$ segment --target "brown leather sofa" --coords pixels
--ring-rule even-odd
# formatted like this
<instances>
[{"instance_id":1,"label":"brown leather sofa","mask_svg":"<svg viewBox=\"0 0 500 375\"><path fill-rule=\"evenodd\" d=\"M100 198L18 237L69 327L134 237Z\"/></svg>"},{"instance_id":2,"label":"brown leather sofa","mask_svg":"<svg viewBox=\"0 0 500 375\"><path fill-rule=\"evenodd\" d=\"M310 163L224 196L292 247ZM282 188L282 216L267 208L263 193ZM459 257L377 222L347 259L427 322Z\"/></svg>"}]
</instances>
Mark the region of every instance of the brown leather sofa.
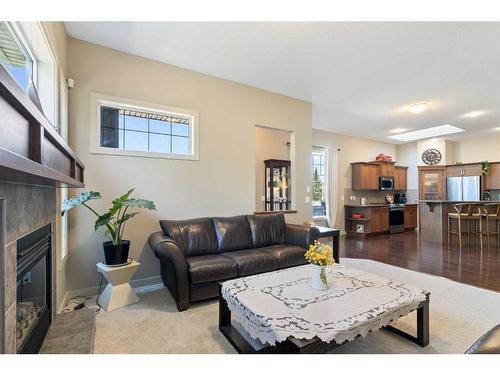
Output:
<instances>
[{"instance_id":1,"label":"brown leather sofa","mask_svg":"<svg viewBox=\"0 0 500 375\"><path fill-rule=\"evenodd\" d=\"M286 224L282 214L271 214L228 217L200 218L189 220L160 220L162 231L150 234L149 243L160 262L162 280L176 301L179 311L187 310L190 302L198 301L218 296L218 282L225 280L305 264L304 254L307 248L314 240L319 233L318 229L305 226Z\"/></svg>"}]
</instances>

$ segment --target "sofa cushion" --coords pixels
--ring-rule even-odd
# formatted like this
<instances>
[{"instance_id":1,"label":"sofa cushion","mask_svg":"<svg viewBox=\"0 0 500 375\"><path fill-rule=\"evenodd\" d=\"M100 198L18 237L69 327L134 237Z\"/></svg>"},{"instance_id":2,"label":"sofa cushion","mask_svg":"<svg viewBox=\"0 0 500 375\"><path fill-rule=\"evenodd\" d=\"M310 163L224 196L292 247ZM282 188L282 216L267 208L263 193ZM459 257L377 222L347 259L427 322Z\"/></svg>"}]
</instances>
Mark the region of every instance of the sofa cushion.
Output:
<instances>
[{"instance_id":1,"label":"sofa cushion","mask_svg":"<svg viewBox=\"0 0 500 375\"><path fill-rule=\"evenodd\" d=\"M298 246L288 245L275 245L271 246L260 249L263 251L268 252L278 259L278 268L285 268L300 265L308 263L304 256L307 249Z\"/></svg>"},{"instance_id":2,"label":"sofa cushion","mask_svg":"<svg viewBox=\"0 0 500 375\"><path fill-rule=\"evenodd\" d=\"M216 254L217 252L217 242L212 220L211 218L196 218L198 219L184 220L161 220L160 225L165 234L166 235L174 240L183 251L186 257L203 255Z\"/></svg>"},{"instance_id":3,"label":"sofa cushion","mask_svg":"<svg viewBox=\"0 0 500 375\"><path fill-rule=\"evenodd\" d=\"M215 217L213 220L215 230L218 244L218 251L221 252L244 249L252 248L253 246L252 238L248 222L245 216L235 216L233 217Z\"/></svg>"},{"instance_id":4,"label":"sofa cushion","mask_svg":"<svg viewBox=\"0 0 500 375\"><path fill-rule=\"evenodd\" d=\"M283 244L285 239L285 233L286 225L283 214L268 214L264 215L248 215L247 218L250 228L254 247L262 247L274 245Z\"/></svg>"},{"instance_id":5,"label":"sofa cushion","mask_svg":"<svg viewBox=\"0 0 500 375\"><path fill-rule=\"evenodd\" d=\"M244 276L271 271L278 269L278 259L274 254L258 249L245 249L247 250L242 250L227 252L222 254L223 257L226 257L234 261L237 265L239 276Z\"/></svg>"},{"instance_id":6,"label":"sofa cushion","mask_svg":"<svg viewBox=\"0 0 500 375\"><path fill-rule=\"evenodd\" d=\"M235 262L228 258L218 255L207 255L203 256L195 256L186 258L188 265L188 267L191 283L195 284L223 280L235 277L237 276L237 266Z\"/></svg>"}]
</instances>

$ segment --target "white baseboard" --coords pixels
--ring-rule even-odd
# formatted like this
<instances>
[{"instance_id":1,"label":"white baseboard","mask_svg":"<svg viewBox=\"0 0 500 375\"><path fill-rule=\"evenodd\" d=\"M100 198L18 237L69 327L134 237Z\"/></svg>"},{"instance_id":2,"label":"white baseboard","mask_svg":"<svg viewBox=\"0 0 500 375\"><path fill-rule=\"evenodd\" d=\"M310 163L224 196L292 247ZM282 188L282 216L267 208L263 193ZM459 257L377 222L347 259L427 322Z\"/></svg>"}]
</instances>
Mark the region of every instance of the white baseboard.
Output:
<instances>
[{"instance_id":1,"label":"white baseboard","mask_svg":"<svg viewBox=\"0 0 500 375\"><path fill-rule=\"evenodd\" d=\"M130 284L136 293L140 294L141 293L151 292L157 290L163 289L164 287L163 283L160 276L153 277L145 278L141 279L131 280ZM71 299L75 298L79 296L93 297L97 295L99 291L99 285L95 286L66 292L62 305L58 307L58 313L61 313ZM105 288L107 284L105 279L101 288L101 292Z\"/></svg>"},{"instance_id":2,"label":"white baseboard","mask_svg":"<svg viewBox=\"0 0 500 375\"><path fill-rule=\"evenodd\" d=\"M68 291L66 291L64 296L62 300L60 305L57 308L57 314L58 314L62 313L67 303L68 299Z\"/></svg>"}]
</instances>

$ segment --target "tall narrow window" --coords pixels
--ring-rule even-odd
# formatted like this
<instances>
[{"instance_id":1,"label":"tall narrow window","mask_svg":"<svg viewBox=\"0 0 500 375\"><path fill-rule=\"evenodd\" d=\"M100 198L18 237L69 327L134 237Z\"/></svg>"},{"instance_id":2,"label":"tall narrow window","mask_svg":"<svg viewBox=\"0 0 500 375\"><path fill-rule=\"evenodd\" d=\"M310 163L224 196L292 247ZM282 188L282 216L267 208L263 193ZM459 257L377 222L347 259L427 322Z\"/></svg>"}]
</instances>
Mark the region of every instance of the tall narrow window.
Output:
<instances>
[{"instance_id":1,"label":"tall narrow window","mask_svg":"<svg viewBox=\"0 0 500 375\"><path fill-rule=\"evenodd\" d=\"M313 147L312 156L312 200L313 218L322 218L326 217L326 151L324 147Z\"/></svg>"}]
</instances>

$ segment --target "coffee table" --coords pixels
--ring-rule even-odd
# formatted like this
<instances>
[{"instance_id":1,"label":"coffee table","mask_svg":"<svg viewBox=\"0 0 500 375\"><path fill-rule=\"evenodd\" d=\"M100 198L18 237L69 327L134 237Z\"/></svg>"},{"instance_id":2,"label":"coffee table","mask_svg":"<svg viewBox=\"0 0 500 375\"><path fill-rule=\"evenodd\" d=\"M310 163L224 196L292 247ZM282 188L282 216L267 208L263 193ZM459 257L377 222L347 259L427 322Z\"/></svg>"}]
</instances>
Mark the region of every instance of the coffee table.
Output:
<instances>
[{"instance_id":1,"label":"coffee table","mask_svg":"<svg viewBox=\"0 0 500 375\"><path fill-rule=\"evenodd\" d=\"M226 281L219 284L219 330L231 344L238 353L325 353L345 343L383 327L423 347L429 344L429 307L430 293L390 279L341 265L336 265L327 269L327 277L330 288L326 291L317 291L309 288L310 272L310 265L305 265ZM393 321L417 310L417 333L415 337L388 324Z\"/></svg>"}]
</instances>

